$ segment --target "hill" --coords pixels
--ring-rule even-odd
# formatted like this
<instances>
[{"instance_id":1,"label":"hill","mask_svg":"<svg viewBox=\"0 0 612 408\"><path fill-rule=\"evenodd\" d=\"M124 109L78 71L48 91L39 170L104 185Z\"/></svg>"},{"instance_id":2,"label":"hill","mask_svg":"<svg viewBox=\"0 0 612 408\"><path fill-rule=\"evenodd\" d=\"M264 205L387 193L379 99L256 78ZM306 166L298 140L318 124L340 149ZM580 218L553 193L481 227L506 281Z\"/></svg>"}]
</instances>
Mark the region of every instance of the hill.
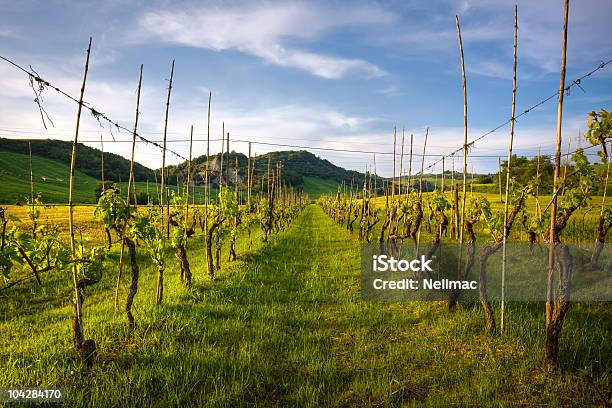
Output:
<instances>
[{"instance_id":1,"label":"hill","mask_svg":"<svg viewBox=\"0 0 612 408\"><path fill-rule=\"evenodd\" d=\"M31 140L32 155L54 160L69 167L72 148L72 142L48 139L42 140ZM77 143L77 154L76 169L89 176L98 179L101 177L101 150ZM107 152L104 152L105 180L115 181L128 180L130 168L130 161L119 155ZM10 152L28 156L28 141L12 139L0 138L0 152ZM136 181L141 181L154 180L155 177L152 170L138 163L134 163L134 174Z\"/></svg>"},{"instance_id":2,"label":"hill","mask_svg":"<svg viewBox=\"0 0 612 408\"><path fill-rule=\"evenodd\" d=\"M0 199L0 203L25 203L30 196L29 156L22 154L0 151ZM32 155L32 159L35 193L40 193L44 203L67 203L68 199L69 175L69 166L58 161ZM74 199L78 203L95 203L95 188L97 180L82 172L76 170L75 177Z\"/></svg>"},{"instance_id":3,"label":"hill","mask_svg":"<svg viewBox=\"0 0 612 408\"><path fill-rule=\"evenodd\" d=\"M338 183L344 181L349 184L353 175L359 183L363 183L363 174L346 170L308 152L302 151L286 151L269 153L272 172L278 162L283 162L282 175L284 182L305 192L314 200L323 194L331 194L336 191ZM45 203L66 203L68 195L69 153L66 149L71 149L71 143L53 140L32 141L32 155L35 191L41 194ZM25 203L30 194L29 179L29 162L27 141L4 139L0 138L0 178L3 182L0 186L0 203ZM100 176L100 150L79 144L77 164L81 163L76 172L75 203L96 203L95 188ZM105 177L113 181L121 181L124 188L129 175L129 161L120 156L105 152ZM140 169L137 186L138 191L144 192L149 190L153 196L157 188L154 183L155 177L152 170L135 163L135 170ZM254 159L254 191L258 191L267 173L268 155ZM203 193L206 156L201 156L194 159L197 202ZM230 156L230 181L234 183L234 166L237 158L239 167L239 182L246 182L244 173L249 159L243 154L232 152ZM186 173L186 163L169 167L169 183L172 190L178 178L181 183ZM213 187L219 183L220 154L211 157L212 181ZM55 159L63 150L66 156L62 159ZM26 153L14 152L20 149ZM147 183L146 174L150 175Z\"/></svg>"},{"instance_id":4,"label":"hill","mask_svg":"<svg viewBox=\"0 0 612 408\"><path fill-rule=\"evenodd\" d=\"M269 162L271 172L275 171L278 162L282 164L281 177L286 184L297 188L301 188L310 193L308 189L312 188L315 196L321 195L316 192L324 186L324 193L336 191L337 184L343 182L350 186L352 181L357 189L362 185L364 180L365 174L352 170L347 170L304 150L298 151L277 151L253 158L254 167L253 174L253 187L261 184L262 180L266 180ZM223 154L223 174L220 174L221 166L221 153L211 156L209 166L211 173L211 184L218 185L220 181L226 182L227 174L228 157L230 166L229 176L230 184L235 183L235 166L237 160L238 166L238 183L245 182L248 159L246 155L232 151L229 155ZM192 160L192 165L195 169L194 182L198 185L203 184L205 179L206 156L202 155ZM183 180L186 175L186 163L182 163L176 166L172 166L169 171L170 179L178 177Z\"/></svg>"}]
</instances>

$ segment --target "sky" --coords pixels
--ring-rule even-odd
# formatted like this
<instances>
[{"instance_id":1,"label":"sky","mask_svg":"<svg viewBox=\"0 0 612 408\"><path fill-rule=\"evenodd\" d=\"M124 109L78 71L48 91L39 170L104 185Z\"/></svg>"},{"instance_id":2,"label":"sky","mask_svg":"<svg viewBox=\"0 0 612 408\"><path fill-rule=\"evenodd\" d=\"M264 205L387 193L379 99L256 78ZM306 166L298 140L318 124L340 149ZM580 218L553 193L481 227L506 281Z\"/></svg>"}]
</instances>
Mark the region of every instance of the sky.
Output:
<instances>
[{"instance_id":1,"label":"sky","mask_svg":"<svg viewBox=\"0 0 612 408\"><path fill-rule=\"evenodd\" d=\"M230 134L231 150L247 153L247 141L252 141L253 153L297 149L269 144L299 145L335 164L360 171L372 165L375 151L378 174L392 175L393 132L397 128L397 152L401 150L402 128L407 142L414 134L414 152L422 152L425 130L429 127L427 154L446 155L463 144L463 96L455 14L460 19L465 57L468 100L468 137L470 141L507 120L511 116L514 2L501 0L367 1L106 1L0 1L0 55L33 69L44 79L78 97L89 36L94 37L85 95L86 102L127 128L133 128L139 67L144 64L139 134L154 141L162 139L166 98L171 60L176 60L168 126L168 147L186 157L190 125L194 125L194 157L206 152L208 94L212 91L211 152L219 151L223 123ZM562 0L518 1L518 68L517 113L556 92L559 87L563 17ZM0 59L0 137L73 139L77 105L51 90L43 91L43 105L54 125L45 130L26 75ZM612 2L608 0L583 0L570 3L567 63L568 83L612 57ZM565 99L563 131L565 152L569 140L572 149L580 145L579 134L586 130L587 112L612 107L612 63L575 87ZM515 153L526 155L554 152L557 106L555 98L516 121ZM82 114L80 140L99 149L101 136L105 141L104 149L129 157L131 134L102 127L91 114ZM476 172L495 172L498 158L506 154L510 126L504 127L475 144L470 153L475 156L468 161ZM136 149L136 160L154 169L162 166L160 149L139 143ZM369 153L324 151L315 148L359 150ZM173 164L182 160L169 153L166 162ZM455 167L460 170L463 160L457 157ZM421 167L416 154L412 168ZM438 158L426 157L425 167ZM441 171L439 163L432 171Z\"/></svg>"}]
</instances>

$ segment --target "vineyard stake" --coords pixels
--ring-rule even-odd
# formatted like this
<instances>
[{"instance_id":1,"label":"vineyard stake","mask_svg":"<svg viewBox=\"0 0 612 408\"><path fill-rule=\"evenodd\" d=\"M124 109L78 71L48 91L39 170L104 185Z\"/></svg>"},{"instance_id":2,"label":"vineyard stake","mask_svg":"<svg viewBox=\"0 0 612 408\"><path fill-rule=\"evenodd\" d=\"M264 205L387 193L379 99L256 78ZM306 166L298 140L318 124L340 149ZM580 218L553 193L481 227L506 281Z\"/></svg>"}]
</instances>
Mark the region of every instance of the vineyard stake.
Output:
<instances>
[{"instance_id":1,"label":"vineyard stake","mask_svg":"<svg viewBox=\"0 0 612 408\"><path fill-rule=\"evenodd\" d=\"M464 134L463 157L463 182L462 203L460 219L459 241L460 247L463 243L463 235L466 198L466 179L467 165L468 143L468 113L467 90L466 75L464 57L464 53L459 20L456 14L456 21L458 36L461 60L461 66L463 89L463 96L464 104L463 102L464 120ZM461 250L459 259L461 259Z\"/></svg>"},{"instance_id":2,"label":"vineyard stake","mask_svg":"<svg viewBox=\"0 0 612 408\"><path fill-rule=\"evenodd\" d=\"M185 213L185 222L187 225L189 210L189 189L191 170L192 153L193 133L193 125L191 125L190 130L189 158L186 179L186 187L185 192L186 196ZM194 196L195 194L195 184L194 186ZM184 230L187 231L187 226ZM184 241L187 242L187 240Z\"/></svg>"},{"instance_id":3,"label":"vineyard stake","mask_svg":"<svg viewBox=\"0 0 612 408\"><path fill-rule=\"evenodd\" d=\"M205 193L205 208L204 225L205 229L204 238L205 248L209 248L208 235L208 227L209 229L208 220L208 215L210 196L210 170L209 166L210 158L210 133L211 111L211 103L212 93L213 92L209 91L208 105L207 122L207 133L206 154L205 177L206 188ZM212 270L210 266L212 262L209 258L209 251L205 249L205 259L207 267L207 272L209 276L212 274Z\"/></svg>"},{"instance_id":4,"label":"vineyard stake","mask_svg":"<svg viewBox=\"0 0 612 408\"><path fill-rule=\"evenodd\" d=\"M392 187L391 198L391 202L394 203L395 192L395 188L396 180L395 182L396 172L396 140L397 136L396 127L394 127L393 144L393 170Z\"/></svg>"},{"instance_id":5,"label":"vineyard stake","mask_svg":"<svg viewBox=\"0 0 612 408\"><path fill-rule=\"evenodd\" d=\"M442 156L442 171L441 184L441 188L443 194L445 190L445 156Z\"/></svg>"},{"instance_id":6,"label":"vineyard stake","mask_svg":"<svg viewBox=\"0 0 612 408\"><path fill-rule=\"evenodd\" d=\"M541 146L538 146L537 166L536 169L536 182L537 180L536 187L536 210L538 218L541 221L542 216L540 203L539 200L539 194L540 172L540 154Z\"/></svg>"},{"instance_id":7,"label":"vineyard stake","mask_svg":"<svg viewBox=\"0 0 612 408\"><path fill-rule=\"evenodd\" d=\"M414 136L413 138L413 133L411 133L410 138L410 142L409 163L409 167L408 188L408 193L412 190L413 186L412 179L412 170L413 150L413 142Z\"/></svg>"},{"instance_id":8,"label":"vineyard stake","mask_svg":"<svg viewBox=\"0 0 612 408\"><path fill-rule=\"evenodd\" d=\"M428 132L429 128L427 126L424 141L423 150L421 162L421 166L419 182L419 202L422 207L422 180L424 168L424 164L426 148L428 136ZM421 226L420 224L417 233L417 238L415 254L418 256L420 243L420 238Z\"/></svg>"},{"instance_id":9,"label":"vineyard stake","mask_svg":"<svg viewBox=\"0 0 612 408\"><path fill-rule=\"evenodd\" d=\"M511 165L515 124L516 95L517 87L517 51L518 17L518 6L515 4L514 23L514 44L513 51L514 55L513 64L513 84L512 97L511 116L510 131L508 151L508 157L506 169L505 201L504 208L504 228L502 248L501 292L500 321L500 332L504 334L505 322L505 302L506 280L506 268L507 230L509 203L509 193L511 170Z\"/></svg>"},{"instance_id":10,"label":"vineyard stake","mask_svg":"<svg viewBox=\"0 0 612 408\"><path fill-rule=\"evenodd\" d=\"M75 134L72 146L70 169L68 206L69 210L69 224L71 251L72 258L76 259L76 247L74 233L73 196L75 167L81 114L83 105L83 99L89 65L92 39L90 36L83 78L77 110ZM72 266L73 300L73 338L76 348L80 351L83 349L84 341L82 315L82 299L79 292L78 279L78 267L75 261Z\"/></svg>"},{"instance_id":11,"label":"vineyard stake","mask_svg":"<svg viewBox=\"0 0 612 408\"><path fill-rule=\"evenodd\" d=\"M104 190L105 184L104 165L104 151L103 138L101 133L100 137L101 157L101 182L102 180L103 192Z\"/></svg>"},{"instance_id":12,"label":"vineyard stake","mask_svg":"<svg viewBox=\"0 0 612 408\"><path fill-rule=\"evenodd\" d=\"M167 184L166 180L167 176L165 166L167 133L169 109L172 86L173 76L175 61L172 60L169 84L167 95L165 114L163 138L162 158L161 179L160 202L161 212L162 230L164 225L164 197L167 202L168 200L168 196L166 184ZM170 227L169 220L169 205L168 210L166 226L167 230L167 237L169 240L169 231Z\"/></svg>"},{"instance_id":13,"label":"vineyard stake","mask_svg":"<svg viewBox=\"0 0 612 408\"><path fill-rule=\"evenodd\" d=\"M452 211L454 226L454 238L458 238L459 216L458 201L454 199L453 204ZM451 190L454 198L457 196L456 191L458 186L455 182L455 161L453 155L452 162L452 183Z\"/></svg>"},{"instance_id":14,"label":"vineyard stake","mask_svg":"<svg viewBox=\"0 0 612 408\"><path fill-rule=\"evenodd\" d=\"M251 206L251 142L249 142L248 145L248 152L247 173L247 207L249 212L250 212Z\"/></svg>"},{"instance_id":15,"label":"vineyard stake","mask_svg":"<svg viewBox=\"0 0 612 408\"><path fill-rule=\"evenodd\" d=\"M37 226L36 224L36 220L34 216L34 187L33 174L32 157L31 142L32 141L28 140L29 160L30 185L30 200L32 216L32 236L35 241L36 239L36 230Z\"/></svg>"},{"instance_id":16,"label":"vineyard stake","mask_svg":"<svg viewBox=\"0 0 612 408\"><path fill-rule=\"evenodd\" d=\"M132 134L131 159L130 162L130 173L128 181L128 187L126 197L127 197L127 201L126 205L129 213L131 187L134 180L134 174L133 172L135 147L138 123L141 89L143 67L142 63L140 68L138 88L137 89L137 96L135 117L134 128ZM116 280L115 295L115 310L117 311L119 307L119 292L125 253L125 243L124 236L126 231L127 223L123 227L121 239L121 243L120 256Z\"/></svg>"},{"instance_id":17,"label":"vineyard stake","mask_svg":"<svg viewBox=\"0 0 612 408\"><path fill-rule=\"evenodd\" d=\"M377 189L377 178L376 159L376 153L373 154L374 172L374 196L376 199L378 190Z\"/></svg>"},{"instance_id":18,"label":"vineyard stake","mask_svg":"<svg viewBox=\"0 0 612 408\"><path fill-rule=\"evenodd\" d=\"M224 120L222 123L222 129L221 150L220 160L219 181L219 192L223 186L223 171L224 159L225 139Z\"/></svg>"},{"instance_id":19,"label":"vineyard stake","mask_svg":"<svg viewBox=\"0 0 612 408\"><path fill-rule=\"evenodd\" d=\"M401 197L402 191L402 187L403 167L404 150L405 136L405 130L406 129L402 128L402 141L401 148L400 163L399 182L399 186L398 190Z\"/></svg>"},{"instance_id":20,"label":"vineyard stake","mask_svg":"<svg viewBox=\"0 0 612 408\"><path fill-rule=\"evenodd\" d=\"M226 140L227 146L226 151L227 151L226 172L226 187L229 188L230 182L230 134L228 131Z\"/></svg>"},{"instance_id":21,"label":"vineyard stake","mask_svg":"<svg viewBox=\"0 0 612 408\"><path fill-rule=\"evenodd\" d=\"M569 308L569 299L556 300L553 308L552 278L554 265L555 229L557 206L557 194L553 194L550 212L550 225L549 236L550 244L548 264L547 279L546 322L547 329L546 342L546 362L549 370L553 370L557 365L559 332L564 318L562 307ZM565 87L566 65L567 37L569 4L569 0L565 0L564 5L563 41L562 48L562 58L558 96L557 127L556 138L555 165L553 179L553 191L557 193L559 178L562 137L562 128L563 106ZM554 330L558 327L558 331Z\"/></svg>"},{"instance_id":22,"label":"vineyard stake","mask_svg":"<svg viewBox=\"0 0 612 408\"><path fill-rule=\"evenodd\" d=\"M429 128L427 126L426 130L423 148L423 151L421 163L421 167L419 181L419 200L421 200L423 191L422 190L422 182L424 167L425 154L428 136L428 130Z\"/></svg>"}]
</instances>

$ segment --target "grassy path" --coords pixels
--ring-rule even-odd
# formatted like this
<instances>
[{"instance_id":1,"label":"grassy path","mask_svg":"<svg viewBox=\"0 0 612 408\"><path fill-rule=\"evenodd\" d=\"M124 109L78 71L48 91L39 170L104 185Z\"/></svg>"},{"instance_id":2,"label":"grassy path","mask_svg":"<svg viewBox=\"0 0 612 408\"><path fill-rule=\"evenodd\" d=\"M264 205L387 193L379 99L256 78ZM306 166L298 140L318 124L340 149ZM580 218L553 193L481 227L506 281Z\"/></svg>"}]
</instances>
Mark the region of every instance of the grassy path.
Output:
<instances>
[{"instance_id":1,"label":"grassy path","mask_svg":"<svg viewBox=\"0 0 612 408\"><path fill-rule=\"evenodd\" d=\"M527 404L562 405L599 403L592 387L611 389L610 348L605 336L610 334L610 308L605 306L573 307L566 330L573 336L568 345L574 353L569 361L572 371L549 377L541 370L541 305L510 308L509 322L523 321L512 325L504 338L483 336L483 320L478 305L463 305L458 312L449 315L443 302L389 304L361 301L359 282L359 243L347 231L334 224L317 206L310 205L289 228L272 238L271 242L244 255L213 282L205 278L201 248L195 246L190 254L197 285L190 291L179 285L176 271L169 270L165 304L158 309L153 303L154 272L144 269L136 305L137 329L128 334L123 315L112 313L112 280L102 285L86 299L86 333L97 340L100 349L94 368L87 370L72 358L69 327L70 305L48 300L66 292L64 276L49 282L45 293L29 293L35 300L19 316L17 305L5 307L0 300L0 386L53 385L67 387L69 406L354 406L447 405L451 404L487 406L501 400L507 405ZM593 386L587 376L595 378Z\"/></svg>"}]
</instances>

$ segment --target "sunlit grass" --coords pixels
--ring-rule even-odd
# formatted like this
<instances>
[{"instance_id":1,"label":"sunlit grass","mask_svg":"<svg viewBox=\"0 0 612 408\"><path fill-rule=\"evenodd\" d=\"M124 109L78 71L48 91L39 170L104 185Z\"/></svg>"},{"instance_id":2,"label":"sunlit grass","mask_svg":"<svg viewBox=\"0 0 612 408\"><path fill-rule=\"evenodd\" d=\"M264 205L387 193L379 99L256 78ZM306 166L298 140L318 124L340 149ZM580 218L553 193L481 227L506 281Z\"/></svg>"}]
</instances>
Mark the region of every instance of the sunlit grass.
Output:
<instances>
[{"instance_id":1,"label":"sunlit grass","mask_svg":"<svg viewBox=\"0 0 612 408\"><path fill-rule=\"evenodd\" d=\"M31 282L0 294L0 386L64 386L67 391L67 406L243 406L247 405L312 406L396 406L404 404L445 405L600 405L595 389L612 390L610 335L612 331L612 309L608 303L573 305L561 339L561 371L549 377L543 369L544 311L542 303L509 303L507 332L500 336L484 335L484 316L478 304L464 302L456 313L449 313L444 302L379 303L362 301L360 290L360 250L356 237L334 224L317 206L310 206L289 228L264 245L258 237L250 251L245 234L238 241L239 260L232 264L225 262L215 282L206 277L201 233L191 238L189 257L195 278L193 289L186 289L179 281L177 264L169 252L164 305L155 306L155 272L143 256L139 258L142 273L135 305L136 330L129 332L123 311L114 312L113 297L117 248L101 282L88 289L84 308L85 334L99 345L95 365L89 370L77 360L70 338L70 273L46 274L42 288ZM121 297L124 302L129 278L124 272ZM79 213L83 223L89 214Z\"/></svg>"}]
</instances>

